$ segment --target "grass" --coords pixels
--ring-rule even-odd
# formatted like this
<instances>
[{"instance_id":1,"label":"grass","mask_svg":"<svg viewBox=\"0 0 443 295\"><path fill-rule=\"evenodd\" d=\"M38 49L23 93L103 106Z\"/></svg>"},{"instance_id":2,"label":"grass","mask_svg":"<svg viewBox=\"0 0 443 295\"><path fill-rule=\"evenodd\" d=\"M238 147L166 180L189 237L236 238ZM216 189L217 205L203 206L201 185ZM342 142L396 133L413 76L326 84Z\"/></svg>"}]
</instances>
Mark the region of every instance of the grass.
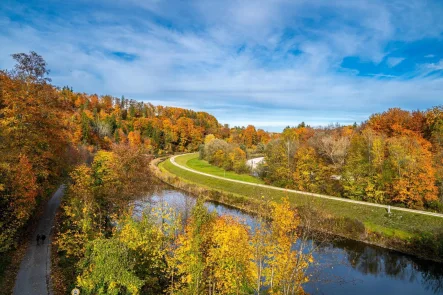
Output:
<instances>
[{"instance_id":1,"label":"grass","mask_svg":"<svg viewBox=\"0 0 443 295\"><path fill-rule=\"evenodd\" d=\"M177 163L198 171L209 174L230 179L237 180L254 183L263 184L265 183L260 179L252 176L248 174L238 174L231 171L227 171L219 167L211 165L207 161L198 159L198 152L193 154L189 154L175 158Z\"/></svg>"},{"instance_id":2,"label":"grass","mask_svg":"<svg viewBox=\"0 0 443 295\"><path fill-rule=\"evenodd\" d=\"M231 182L227 180L213 178L187 171L178 167L173 165L169 159L159 165L160 169L164 169L173 174L190 183L196 184L204 187L223 191L253 199L263 198L274 201L280 201L283 197L287 196L292 204L296 206L312 206L327 216L338 218L350 218L358 220L365 224L366 228L372 232L376 232L388 237L396 237L405 240L418 236L422 233L433 233L440 232L443 228L443 218L428 216L406 212L398 212L394 211L390 216L385 209L349 203L311 197L294 193L276 190ZM190 154L176 157L176 162L180 164L196 170L212 174L221 172L202 161L196 160L197 154ZM230 172L231 177L243 177L242 175L232 176Z\"/></svg>"}]
</instances>

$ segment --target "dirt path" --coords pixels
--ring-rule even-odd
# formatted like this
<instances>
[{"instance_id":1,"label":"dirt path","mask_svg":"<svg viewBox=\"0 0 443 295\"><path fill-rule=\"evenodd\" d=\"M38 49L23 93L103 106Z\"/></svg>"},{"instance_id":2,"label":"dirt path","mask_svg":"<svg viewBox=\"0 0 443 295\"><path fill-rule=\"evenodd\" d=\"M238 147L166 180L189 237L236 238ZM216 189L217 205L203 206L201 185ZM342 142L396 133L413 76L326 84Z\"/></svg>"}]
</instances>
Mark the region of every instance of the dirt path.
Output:
<instances>
[{"instance_id":1,"label":"dirt path","mask_svg":"<svg viewBox=\"0 0 443 295\"><path fill-rule=\"evenodd\" d=\"M50 257L52 234L52 229L56 212L60 204L64 189L64 185L61 185L46 205L44 213L40 219L24 258L21 264L16 280L13 294L20 295L25 295L29 294L38 295L52 294L50 287ZM44 234L46 238L43 244L37 245L36 238L37 234Z\"/></svg>"},{"instance_id":2,"label":"dirt path","mask_svg":"<svg viewBox=\"0 0 443 295\"><path fill-rule=\"evenodd\" d=\"M352 203L361 205L366 206L376 207L388 209L388 206L392 210L402 211L431 216L443 218L443 214L419 210L410 209L392 206L385 205L353 200L325 195L294 190L277 187L261 184L253 183L221 177L202 172L200 172L177 163L174 158L184 155L178 155L170 158L171 163L176 166L182 169L198 174L214 178L237 183L243 184L270 189L282 191L315 197L320 198L333 200L335 201Z\"/></svg>"}]
</instances>

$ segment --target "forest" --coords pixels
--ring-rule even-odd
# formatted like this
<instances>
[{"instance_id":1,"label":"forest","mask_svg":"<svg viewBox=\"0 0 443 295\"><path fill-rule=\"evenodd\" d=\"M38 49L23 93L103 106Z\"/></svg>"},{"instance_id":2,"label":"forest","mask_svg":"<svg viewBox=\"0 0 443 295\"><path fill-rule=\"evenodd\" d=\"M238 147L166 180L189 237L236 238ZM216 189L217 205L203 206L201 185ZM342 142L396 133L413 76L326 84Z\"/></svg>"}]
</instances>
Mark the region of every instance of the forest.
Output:
<instances>
[{"instance_id":1,"label":"forest","mask_svg":"<svg viewBox=\"0 0 443 295\"><path fill-rule=\"evenodd\" d=\"M365 201L443 212L443 107L439 106L425 111L408 111L394 108L372 116L365 122L348 126L311 127L301 122L297 127L287 127L280 133L267 132L252 126L231 128L221 124L211 114L174 107L159 106L114 96L79 93L67 86L60 88L51 84L44 59L34 52L12 55L17 64L13 69L0 71L0 228L0 254L2 261L16 248L30 221L58 185L63 182L68 186L57 221L57 235L55 241L61 271L55 284L62 294L68 286L80 286L86 294L253 294L265 289L275 294L302 294L302 284L309 280L304 271L314 262L311 254L293 251L292 244L303 239L297 228L300 222L297 212L286 202L268 204L270 222L264 221L254 230L234 219L209 213L200 200L187 221L169 209L146 212L137 217L133 215L130 206L132 198L149 188L153 180L149 170L149 163L153 158L180 152L200 152L200 157L217 166L240 173L250 173L246 159L262 155L266 159L256 172L267 184Z\"/></svg>"},{"instance_id":2,"label":"forest","mask_svg":"<svg viewBox=\"0 0 443 295\"><path fill-rule=\"evenodd\" d=\"M216 119L207 113L171 107L155 106L130 100L115 98L107 95L101 96L73 92L69 87L58 88L50 84L45 60L33 51L29 54L14 54L13 58L18 62L13 70L0 72L0 209L1 215L0 252L6 251L15 245L16 232L24 226L34 212L37 205L44 200L61 178L66 177L78 165L83 163L90 164L95 154L100 150L108 151L114 144L139 148L146 155L155 155L196 150L207 133L219 134L222 129Z\"/></svg>"}]
</instances>

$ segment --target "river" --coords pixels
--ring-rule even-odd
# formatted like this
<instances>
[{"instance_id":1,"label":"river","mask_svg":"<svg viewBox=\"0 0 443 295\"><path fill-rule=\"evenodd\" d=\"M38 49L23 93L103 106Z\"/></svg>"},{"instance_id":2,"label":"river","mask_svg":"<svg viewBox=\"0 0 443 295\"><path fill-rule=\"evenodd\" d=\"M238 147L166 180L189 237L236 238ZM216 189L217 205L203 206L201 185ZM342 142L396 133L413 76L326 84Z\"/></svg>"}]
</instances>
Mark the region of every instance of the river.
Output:
<instances>
[{"instance_id":1,"label":"river","mask_svg":"<svg viewBox=\"0 0 443 295\"><path fill-rule=\"evenodd\" d=\"M394 251L346 239L338 239L334 241L323 243L314 254L315 264L308 270L312 277L311 281L303 285L304 290L311 294L380 294L443 294L443 264L420 259ZM195 202L195 198L184 192L164 184L157 184L150 193L138 199L135 203L135 212L140 212L144 209L166 203L171 207L181 212L184 218L188 217ZM215 211L219 214L225 214L235 216L252 227L254 223L254 217L235 209L223 205L207 202L206 206L211 211ZM316 243L315 239L310 243Z\"/></svg>"}]
</instances>

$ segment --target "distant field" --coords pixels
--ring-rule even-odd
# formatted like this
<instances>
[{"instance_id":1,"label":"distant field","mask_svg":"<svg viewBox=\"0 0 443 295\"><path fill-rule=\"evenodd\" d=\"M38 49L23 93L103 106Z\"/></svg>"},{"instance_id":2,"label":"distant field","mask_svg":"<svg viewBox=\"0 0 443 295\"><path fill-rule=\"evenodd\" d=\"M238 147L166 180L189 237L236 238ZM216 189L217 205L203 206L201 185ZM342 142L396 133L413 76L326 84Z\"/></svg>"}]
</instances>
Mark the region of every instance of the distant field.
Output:
<instances>
[{"instance_id":1,"label":"distant field","mask_svg":"<svg viewBox=\"0 0 443 295\"><path fill-rule=\"evenodd\" d=\"M364 223L367 229L372 231L381 233L385 236L395 237L403 239L408 239L420 233L434 233L443 229L443 218L439 218L406 212L398 212L388 215L385 209L381 208L371 207L325 199L320 199L294 193L282 191L277 191L272 189L231 182L227 180L213 178L191 172L173 165L169 159L160 164L159 167L172 173L188 182L250 198L264 198L278 202L283 197L288 196L291 203L297 206L300 206L309 204L321 210L326 214L332 217L347 217L359 220ZM187 154L176 158L177 163L202 172L219 176L223 176L223 169L213 166L204 161L200 161L197 154ZM257 183L261 183L260 180L248 175L240 175L230 172L226 174L226 178L234 179Z\"/></svg>"}]
</instances>

